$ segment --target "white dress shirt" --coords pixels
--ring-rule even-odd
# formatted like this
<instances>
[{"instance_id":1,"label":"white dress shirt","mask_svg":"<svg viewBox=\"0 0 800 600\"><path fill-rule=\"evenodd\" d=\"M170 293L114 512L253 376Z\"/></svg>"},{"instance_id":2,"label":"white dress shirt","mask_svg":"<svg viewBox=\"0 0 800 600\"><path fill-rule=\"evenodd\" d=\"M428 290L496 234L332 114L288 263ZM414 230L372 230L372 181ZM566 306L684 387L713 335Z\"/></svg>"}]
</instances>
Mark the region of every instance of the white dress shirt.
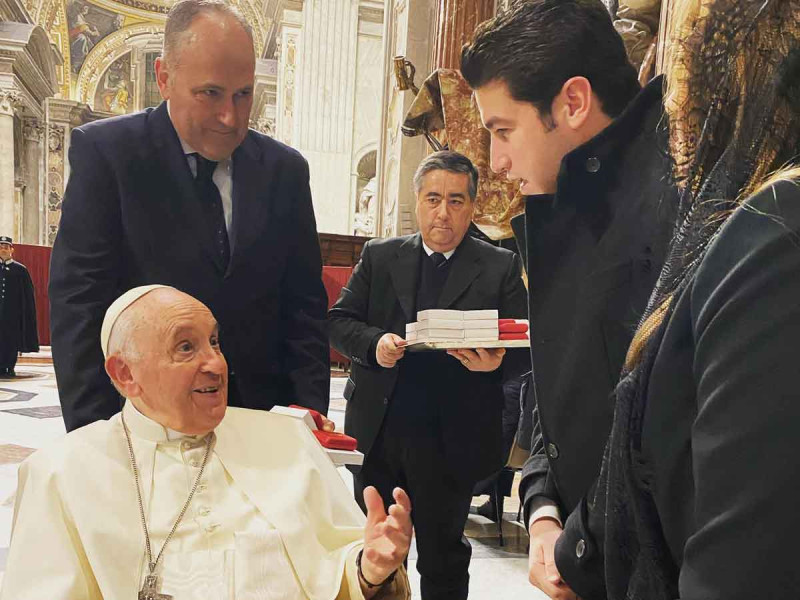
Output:
<instances>
[{"instance_id":1,"label":"white dress shirt","mask_svg":"<svg viewBox=\"0 0 800 600\"><path fill-rule=\"evenodd\" d=\"M423 241L422 244L423 248L427 255L427 256L431 256L435 251L432 249ZM442 253L447 261L449 260L455 252L455 248L446 252Z\"/></svg>"}]
</instances>

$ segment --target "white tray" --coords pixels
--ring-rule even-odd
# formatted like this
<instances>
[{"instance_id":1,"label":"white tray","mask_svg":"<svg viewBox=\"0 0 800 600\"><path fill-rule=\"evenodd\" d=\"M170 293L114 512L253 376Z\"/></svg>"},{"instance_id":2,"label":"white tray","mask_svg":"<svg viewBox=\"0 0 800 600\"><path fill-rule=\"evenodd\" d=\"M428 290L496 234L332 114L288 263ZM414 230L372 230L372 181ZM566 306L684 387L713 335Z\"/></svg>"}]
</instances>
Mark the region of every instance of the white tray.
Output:
<instances>
[{"instance_id":1,"label":"white tray","mask_svg":"<svg viewBox=\"0 0 800 600\"><path fill-rule=\"evenodd\" d=\"M444 350L466 348L470 349L481 348L530 348L530 340L481 341L459 340L454 340L450 341L444 340L442 341L420 342L410 342L406 345L410 351Z\"/></svg>"},{"instance_id":2,"label":"white tray","mask_svg":"<svg viewBox=\"0 0 800 600\"><path fill-rule=\"evenodd\" d=\"M336 466L353 465L362 465L364 460L364 455L360 452L356 450L354 451L348 451L346 450L323 448L328 456Z\"/></svg>"}]
</instances>

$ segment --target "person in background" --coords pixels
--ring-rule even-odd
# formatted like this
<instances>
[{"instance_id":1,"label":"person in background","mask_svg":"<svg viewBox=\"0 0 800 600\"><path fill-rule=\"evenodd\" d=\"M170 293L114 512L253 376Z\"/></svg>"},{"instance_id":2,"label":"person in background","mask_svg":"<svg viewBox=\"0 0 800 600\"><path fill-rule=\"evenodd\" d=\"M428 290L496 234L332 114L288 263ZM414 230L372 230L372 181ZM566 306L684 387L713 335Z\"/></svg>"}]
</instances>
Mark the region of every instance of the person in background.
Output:
<instances>
[{"instance_id":1,"label":"person in background","mask_svg":"<svg viewBox=\"0 0 800 600\"><path fill-rule=\"evenodd\" d=\"M8 236L0 236L0 377L14 377L19 352L38 352L39 348L34 289L30 275L26 267L13 259L14 251L13 239Z\"/></svg>"},{"instance_id":2,"label":"person in background","mask_svg":"<svg viewBox=\"0 0 800 600\"><path fill-rule=\"evenodd\" d=\"M418 234L394 238L369 240L362 251L361 259L329 314L331 342L335 349L352 359L352 374L343 393L347 401L345 432L356 437L365 457L362 469L354 475L356 500L367 486L375 486L386 502L397 485L406 489L412 502L422 597L426 600L465 599L468 593L471 547L463 534L475 483L505 465L501 421L504 402L502 384L530 369L528 355L523 349L467 349L444 352L407 352L404 339L406 323L417 321L417 312L428 309L498 309L500 317L524 318L526 305L519 258L511 251L489 245L467 234L472 216L478 180L477 170L464 155L444 150L430 155L421 162L414 177Z\"/></svg>"}]
</instances>

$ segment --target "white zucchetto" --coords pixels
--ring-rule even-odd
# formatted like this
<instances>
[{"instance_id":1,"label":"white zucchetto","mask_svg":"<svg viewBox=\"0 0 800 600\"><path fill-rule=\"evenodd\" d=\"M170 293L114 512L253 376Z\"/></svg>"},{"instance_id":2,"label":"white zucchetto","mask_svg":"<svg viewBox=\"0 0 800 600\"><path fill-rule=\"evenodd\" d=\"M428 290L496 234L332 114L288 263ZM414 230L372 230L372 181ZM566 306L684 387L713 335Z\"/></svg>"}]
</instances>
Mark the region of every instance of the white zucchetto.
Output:
<instances>
[{"instance_id":1,"label":"white zucchetto","mask_svg":"<svg viewBox=\"0 0 800 600\"><path fill-rule=\"evenodd\" d=\"M110 305L105 314L101 329L101 346L103 353L105 359L108 355L108 346L113 327L121 314L136 301L145 295L157 289L176 289L169 286L157 284L132 288L120 296Z\"/></svg>"}]
</instances>

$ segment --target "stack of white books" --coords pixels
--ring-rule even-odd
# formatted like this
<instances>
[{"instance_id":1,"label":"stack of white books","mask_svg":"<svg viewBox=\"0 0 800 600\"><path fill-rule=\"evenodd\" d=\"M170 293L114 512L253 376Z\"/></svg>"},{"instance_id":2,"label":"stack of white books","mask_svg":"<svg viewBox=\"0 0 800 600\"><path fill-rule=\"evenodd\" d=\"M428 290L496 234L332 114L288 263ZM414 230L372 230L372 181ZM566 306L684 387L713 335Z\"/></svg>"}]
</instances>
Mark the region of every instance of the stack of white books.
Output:
<instances>
[{"instance_id":1,"label":"stack of white books","mask_svg":"<svg viewBox=\"0 0 800 600\"><path fill-rule=\"evenodd\" d=\"M406 341L410 343L417 342L452 341L495 341L499 340L498 315L498 310L494 309L464 311L445 309L432 309L417 312L417 321L406 324Z\"/></svg>"}]
</instances>

